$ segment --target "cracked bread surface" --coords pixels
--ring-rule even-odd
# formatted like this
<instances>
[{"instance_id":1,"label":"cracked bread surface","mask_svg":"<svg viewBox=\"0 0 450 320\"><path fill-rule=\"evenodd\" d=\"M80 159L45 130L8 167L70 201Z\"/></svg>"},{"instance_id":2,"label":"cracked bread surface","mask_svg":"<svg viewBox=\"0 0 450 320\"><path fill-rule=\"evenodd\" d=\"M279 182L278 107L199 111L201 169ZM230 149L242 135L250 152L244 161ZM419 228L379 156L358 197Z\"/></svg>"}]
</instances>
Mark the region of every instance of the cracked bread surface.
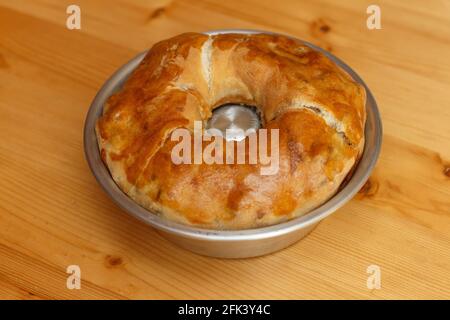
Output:
<instances>
[{"instance_id":1,"label":"cracked bread surface","mask_svg":"<svg viewBox=\"0 0 450 320\"><path fill-rule=\"evenodd\" d=\"M101 155L114 180L125 193L142 206L168 219L192 226L215 229L246 229L276 224L304 214L322 204L334 194L357 161L364 147L365 103L365 90L331 60L319 52L293 39L278 35L256 34L229 34L209 35L194 33L186 33L155 44L123 86L122 90L109 98L97 123L96 130ZM237 103L257 106L264 129L279 129L279 171L273 175L260 175L261 164L174 164L171 159L171 152L176 143L167 138L175 129L182 128L192 131L194 121L208 121L214 108L227 103Z\"/></svg>"}]
</instances>

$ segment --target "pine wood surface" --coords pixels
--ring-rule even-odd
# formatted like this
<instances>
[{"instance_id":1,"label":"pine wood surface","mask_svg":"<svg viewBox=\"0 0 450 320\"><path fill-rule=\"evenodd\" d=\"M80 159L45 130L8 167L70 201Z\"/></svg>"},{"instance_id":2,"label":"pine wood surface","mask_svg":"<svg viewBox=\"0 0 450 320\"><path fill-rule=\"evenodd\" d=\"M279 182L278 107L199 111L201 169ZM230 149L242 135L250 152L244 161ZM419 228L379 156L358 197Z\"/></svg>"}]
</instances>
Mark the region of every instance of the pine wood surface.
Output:
<instances>
[{"instance_id":1,"label":"pine wood surface","mask_svg":"<svg viewBox=\"0 0 450 320\"><path fill-rule=\"evenodd\" d=\"M290 299L307 298L367 299L450 298L450 1L377 1L382 11L382 30L368 30L366 8L372 1L278 1L256 0L137 1L77 0L81 10L81 30L67 30L66 25L66 7L74 1L41 0L19 1L0 0L0 298L30 299L89 298L111 299L230 298ZM89 170L83 154L82 133L84 119L91 101L102 84L118 67L159 40L187 31L201 31L224 28L251 28L286 33L319 45L343 59L362 76L377 98L384 126L384 138L381 156L372 177L355 198L320 224L310 236L283 251L263 257L239 260L223 260L199 256L179 248L164 239L152 229L124 213L104 193ZM74 264L80 266L82 273L81 290L68 290L66 268ZM366 268L373 264L381 267L382 289L368 289Z\"/></svg>"}]
</instances>

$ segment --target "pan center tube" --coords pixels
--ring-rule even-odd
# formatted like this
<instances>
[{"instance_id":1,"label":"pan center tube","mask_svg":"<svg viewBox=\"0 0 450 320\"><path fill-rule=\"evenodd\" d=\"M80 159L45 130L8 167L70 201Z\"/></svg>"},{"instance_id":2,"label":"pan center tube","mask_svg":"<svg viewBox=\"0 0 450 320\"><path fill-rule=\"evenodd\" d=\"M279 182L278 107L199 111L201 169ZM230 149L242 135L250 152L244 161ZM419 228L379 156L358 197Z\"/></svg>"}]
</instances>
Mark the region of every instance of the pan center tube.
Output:
<instances>
[{"instance_id":1,"label":"pan center tube","mask_svg":"<svg viewBox=\"0 0 450 320\"><path fill-rule=\"evenodd\" d=\"M256 107L238 104L226 104L214 109L211 117L206 124L206 130L214 129L219 130L224 138L228 141L242 141L250 132L256 132L261 126L261 121L259 116L256 111Z\"/></svg>"}]
</instances>

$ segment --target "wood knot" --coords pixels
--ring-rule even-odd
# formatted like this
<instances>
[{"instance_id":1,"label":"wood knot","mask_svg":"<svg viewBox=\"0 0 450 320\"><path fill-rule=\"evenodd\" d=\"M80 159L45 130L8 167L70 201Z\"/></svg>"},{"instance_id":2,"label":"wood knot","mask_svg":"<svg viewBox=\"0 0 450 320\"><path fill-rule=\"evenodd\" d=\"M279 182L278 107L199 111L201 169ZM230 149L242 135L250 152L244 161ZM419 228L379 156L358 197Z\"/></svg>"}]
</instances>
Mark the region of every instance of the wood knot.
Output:
<instances>
[{"instance_id":1,"label":"wood knot","mask_svg":"<svg viewBox=\"0 0 450 320\"><path fill-rule=\"evenodd\" d=\"M165 14L166 10L164 7L160 7L151 12L149 16L149 20L153 20L158 18L164 14Z\"/></svg>"},{"instance_id":2,"label":"wood knot","mask_svg":"<svg viewBox=\"0 0 450 320\"><path fill-rule=\"evenodd\" d=\"M329 23L324 20L326 19L320 18L317 19L311 22L310 27L311 31L313 34L314 35L325 34L330 32L331 31L331 27Z\"/></svg>"},{"instance_id":3,"label":"wood knot","mask_svg":"<svg viewBox=\"0 0 450 320\"><path fill-rule=\"evenodd\" d=\"M448 177L450 177L450 165L445 165L443 170L443 174Z\"/></svg>"},{"instance_id":4,"label":"wood knot","mask_svg":"<svg viewBox=\"0 0 450 320\"><path fill-rule=\"evenodd\" d=\"M322 47L328 51L332 51L333 49L328 37L328 35L331 31L332 29L331 25L328 21L323 18L319 18L311 22L309 27L311 36L316 39L318 40L318 44Z\"/></svg>"},{"instance_id":5,"label":"wood knot","mask_svg":"<svg viewBox=\"0 0 450 320\"><path fill-rule=\"evenodd\" d=\"M379 186L378 182L371 178L370 177L367 181L359 191L358 193L364 197L370 197L374 196L377 192L379 188Z\"/></svg>"},{"instance_id":6,"label":"wood knot","mask_svg":"<svg viewBox=\"0 0 450 320\"><path fill-rule=\"evenodd\" d=\"M121 257L112 255L107 255L105 258L105 264L107 268L115 268L120 266L123 264L123 260Z\"/></svg>"},{"instance_id":7,"label":"wood knot","mask_svg":"<svg viewBox=\"0 0 450 320\"><path fill-rule=\"evenodd\" d=\"M324 25L321 25L319 29L321 32L326 33L330 31L331 29L332 28L328 25L326 24L322 24Z\"/></svg>"}]
</instances>

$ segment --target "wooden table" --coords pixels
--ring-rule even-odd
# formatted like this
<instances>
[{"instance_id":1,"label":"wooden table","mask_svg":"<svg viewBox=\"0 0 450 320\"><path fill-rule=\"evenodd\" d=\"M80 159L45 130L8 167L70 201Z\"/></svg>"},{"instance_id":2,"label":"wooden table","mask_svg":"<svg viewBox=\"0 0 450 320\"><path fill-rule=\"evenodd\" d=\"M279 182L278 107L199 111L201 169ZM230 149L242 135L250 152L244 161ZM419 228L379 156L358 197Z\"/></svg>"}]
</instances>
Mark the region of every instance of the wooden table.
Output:
<instances>
[{"instance_id":1,"label":"wooden table","mask_svg":"<svg viewBox=\"0 0 450 320\"><path fill-rule=\"evenodd\" d=\"M66 29L67 6L75 1L39 0L21 1L0 0L0 297L33 299L50 298L287 298L450 298L450 1L442 1L376 1L381 9L382 30L368 30L366 8L373 1L274 1L258 0L134 1L116 0L76 1L81 9L81 30ZM151 228L128 216L109 199L97 184L84 159L82 139L83 122L90 103L100 86L118 67L158 40L187 31L201 31L222 28L253 28L287 33L319 45L343 59L361 75L374 93L381 110L385 133L382 153L373 175L358 196L329 218L325 219L309 237L283 251L264 257L241 260L223 260L204 257L182 250L161 237ZM66 267L79 264L81 271L81 290L66 289ZM381 289L368 289L366 285L369 265L378 265L381 271Z\"/></svg>"}]
</instances>

